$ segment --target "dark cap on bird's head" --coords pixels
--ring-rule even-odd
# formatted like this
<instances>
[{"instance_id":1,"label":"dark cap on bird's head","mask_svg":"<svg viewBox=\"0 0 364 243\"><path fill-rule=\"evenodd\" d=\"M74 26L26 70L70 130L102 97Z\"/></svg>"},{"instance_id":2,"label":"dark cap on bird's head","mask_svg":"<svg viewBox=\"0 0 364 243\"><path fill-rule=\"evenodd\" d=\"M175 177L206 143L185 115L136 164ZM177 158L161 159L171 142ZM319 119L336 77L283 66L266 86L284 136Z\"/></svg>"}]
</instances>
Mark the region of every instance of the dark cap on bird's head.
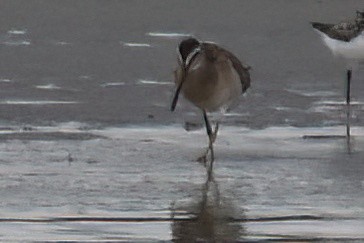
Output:
<instances>
[{"instance_id":1,"label":"dark cap on bird's head","mask_svg":"<svg viewBox=\"0 0 364 243\"><path fill-rule=\"evenodd\" d=\"M190 37L192 38L188 38L180 42L178 49L179 53L183 63L185 63L188 56L188 55L200 45L200 43L197 39Z\"/></svg>"},{"instance_id":2,"label":"dark cap on bird's head","mask_svg":"<svg viewBox=\"0 0 364 243\"><path fill-rule=\"evenodd\" d=\"M364 22L364 11L358 11L357 9L356 13L356 17L355 21L360 24L360 23Z\"/></svg>"},{"instance_id":3,"label":"dark cap on bird's head","mask_svg":"<svg viewBox=\"0 0 364 243\"><path fill-rule=\"evenodd\" d=\"M360 18L364 18L364 11L361 11L357 10L356 13L357 13L357 17Z\"/></svg>"}]
</instances>

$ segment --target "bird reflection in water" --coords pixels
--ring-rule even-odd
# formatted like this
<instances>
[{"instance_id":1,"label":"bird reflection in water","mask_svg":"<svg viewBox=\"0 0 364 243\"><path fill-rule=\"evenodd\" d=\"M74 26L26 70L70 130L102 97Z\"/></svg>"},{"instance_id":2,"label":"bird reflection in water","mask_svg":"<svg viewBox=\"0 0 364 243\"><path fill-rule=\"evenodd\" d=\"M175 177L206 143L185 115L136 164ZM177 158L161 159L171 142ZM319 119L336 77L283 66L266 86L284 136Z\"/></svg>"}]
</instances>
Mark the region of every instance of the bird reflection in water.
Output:
<instances>
[{"instance_id":1,"label":"bird reflection in water","mask_svg":"<svg viewBox=\"0 0 364 243\"><path fill-rule=\"evenodd\" d=\"M202 195L178 207L174 206L172 208L172 223L171 228L174 242L228 242L235 241L241 238L245 231L241 222L241 217L243 216L243 212L239 212L239 209L227 198L222 197L219 190L218 183L214 180L213 175L207 178L201 189ZM185 218L186 214L190 217Z\"/></svg>"}]
</instances>

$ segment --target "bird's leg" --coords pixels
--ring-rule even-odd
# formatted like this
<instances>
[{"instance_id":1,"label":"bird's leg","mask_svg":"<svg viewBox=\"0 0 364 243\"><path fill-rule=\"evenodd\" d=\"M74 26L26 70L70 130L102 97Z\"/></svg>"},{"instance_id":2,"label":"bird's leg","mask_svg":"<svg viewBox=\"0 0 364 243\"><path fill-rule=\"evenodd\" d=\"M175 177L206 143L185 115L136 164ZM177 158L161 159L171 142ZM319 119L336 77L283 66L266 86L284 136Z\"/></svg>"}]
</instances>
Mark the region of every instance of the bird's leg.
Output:
<instances>
[{"instance_id":1,"label":"bird's leg","mask_svg":"<svg viewBox=\"0 0 364 243\"><path fill-rule=\"evenodd\" d=\"M213 166L214 156L213 144L216 139L217 134L218 130L218 125L217 123L215 129L213 132L209 121L205 110L203 110L203 114L206 127L206 129L209 139L209 143L208 147L205 152L202 156L198 158L198 161L203 162L205 165L206 167L207 157L208 154L210 150L210 154L211 158L210 165L208 170L208 174L211 175Z\"/></svg>"},{"instance_id":2,"label":"bird's leg","mask_svg":"<svg viewBox=\"0 0 364 243\"><path fill-rule=\"evenodd\" d=\"M203 114L206 127L206 129L209 139L209 145L206 154L206 156L208 152L210 149L211 157L211 166L212 168L212 163L214 159L213 144L216 138L215 135L217 134L213 133L213 132L209 121L205 110L204 109Z\"/></svg>"},{"instance_id":3,"label":"bird's leg","mask_svg":"<svg viewBox=\"0 0 364 243\"><path fill-rule=\"evenodd\" d=\"M351 97L350 99L351 82L352 70L348 69L347 72L347 78L346 95L347 113L346 130L347 139L348 138L350 138L350 117L351 109L350 105Z\"/></svg>"},{"instance_id":4,"label":"bird's leg","mask_svg":"<svg viewBox=\"0 0 364 243\"><path fill-rule=\"evenodd\" d=\"M209 146L207 151L210 150L211 155L211 159L210 166L208 170L208 178L210 179L212 175L213 164L214 160L214 153L213 144L215 141L217 137L217 133L219 128L219 123L217 122L214 130L209 137Z\"/></svg>"},{"instance_id":5,"label":"bird's leg","mask_svg":"<svg viewBox=\"0 0 364 243\"><path fill-rule=\"evenodd\" d=\"M351 109L350 104L347 104L346 115L346 120L347 118L346 125L346 135L348 140L350 140L350 123Z\"/></svg>"},{"instance_id":6,"label":"bird's leg","mask_svg":"<svg viewBox=\"0 0 364 243\"><path fill-rule=\"evenodd\" d=\"M204 115L204 119L206 126L207 133L209 137L209 147L212 147L212 144L215 142L219 128L219 123L217 122L213 131L212 128L208 119L207 115L205 111L203 111Z\"/></svg>"},{"instance_id":7,"label":"bird's leg","mask_svg":"<svg viewBox=\"0 0 364 243\"><path fill-rule=\"evenodd\" d=\"M351 82L352 70L348 69L347 72L347 85L346 89L347 87L346 92L346 103L349 104L350 104L350 96Z\"/></svg>"},{"instance_id":8,"label":"bird's leg","mask_svg":"<svg viewBox=\"0 0 364 243\"><path fill-rule=\"evenodd\" d=\"M212 137L213 135L211 126L209 121L205 110L203 110L203 115L205 123L206 129L207 135L208 133L209 141L209 145L206 150L197 160L198 161L204 163L205 167L206 166L208 151L209 153L210 149L212 154L213 154L213 149L211 150L212 147Z\"/></svg>"},{"instance_id":9,"label":"bird's leg","mask_svg":"<svg viewBox=\"0 0 364 243\"><path fill-rule=\"evenodd\" d=\"M209 180L211 178L213 169L214 155L213 142L211 138L209 136L209 147L211 159L210 160L210 166L208 168L208 176Z\"/></svg>"}]
</instances>

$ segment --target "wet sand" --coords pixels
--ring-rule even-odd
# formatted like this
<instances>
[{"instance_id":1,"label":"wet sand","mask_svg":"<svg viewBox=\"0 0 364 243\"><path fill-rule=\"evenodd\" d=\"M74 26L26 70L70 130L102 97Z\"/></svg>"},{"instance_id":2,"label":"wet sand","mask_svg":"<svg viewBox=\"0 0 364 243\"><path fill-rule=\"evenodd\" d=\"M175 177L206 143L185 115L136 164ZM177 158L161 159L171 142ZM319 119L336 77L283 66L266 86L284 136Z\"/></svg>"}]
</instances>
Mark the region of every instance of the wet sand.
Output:
<instances>
[{"instance_id":1,"label":"wet sand","mask_svg":"<svg viewBox=\"0 0 364 243\"><path fill-rule=\"evenodd\" d=\"M364 6L364 0L320 0L195 1L68 1L0 0L0 241L7 241L193 241L200 238L209 241L307 241L364 242L364 182L362 177L364 170L364 100L363 66L359 66L353 71L351 124L353 137L349 142L344 138L346 117L344 99L346 63L342 60L335 59L310 26L309 21L336 22L349 19ZM215 41L232 51L252 68L252 87L233 110L224 116L215 150L214 180L206 184L206 169L194 160L202 153L207 141L200 112L182 98L174 114L169 109L174 89L172 77L176 61L175 49L178 42L190 33L203 40Z\"/></svg>"}]
</instances>

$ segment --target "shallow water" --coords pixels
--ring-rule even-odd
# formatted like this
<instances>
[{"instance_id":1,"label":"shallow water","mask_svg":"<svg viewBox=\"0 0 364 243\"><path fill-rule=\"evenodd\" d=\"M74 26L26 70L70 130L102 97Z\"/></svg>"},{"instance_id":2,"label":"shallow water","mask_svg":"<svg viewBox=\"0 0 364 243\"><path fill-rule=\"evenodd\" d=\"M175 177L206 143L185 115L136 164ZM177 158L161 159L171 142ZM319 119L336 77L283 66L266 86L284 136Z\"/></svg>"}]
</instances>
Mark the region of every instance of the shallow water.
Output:
<instances>
[{"instance_id":1,"label":"shallow water","mask_svg":"<svg viewBox=\"0 0 364 243\"><path fill-rule=\"evenodd\" d=\"M223 127L215 146L216 159L214 167L214 180L206 183L206 168L194 160L202 152L206 138L203 130L187 132L180 127L131 127L96 130L85 130L82 124L71 123L55 127L35 127L29 131L9 129L1 133L1 189L0 239L4 241L13 240L132 240L167 240L178 239L187 241L199 239L212 240L304 240L364 241L363 179L364 129L353 127L353 137L349 144L343 139L303 139L304 135L342 134L343 127L333 127L321 129L313 128L274 127L263 130L253 130L236 127ZM19 140L19 133L28 138Z\"/></svg>"},{"instance_id":2,"label":"shallow water","mask_svg":"<svg viewBox=\"0 0 364 243\"><path fill-rule=\"evenodd\" d=\"M349 142L345 137L346 108L344 100L346 62L334 58L310 26L309 21L334 22L346 20L363 7L364 1L275 0L231 1L75 1L0 0L0 241L49 241L53 240L88 241L214 241L364 241L364 208L363 178L364 144L363 67L359 65L353 71L351 115L352 137ZM182 98L173 114L169 109L174 90L173 71L176 64L176 46L180 40L192 34L201 39L220 43L252 67L252 87L233 110L221 117L221 129L215 148L214 180L206 183L206 169L195 161L207 143L200 112Z\"/></svg>"}]
</instances>

